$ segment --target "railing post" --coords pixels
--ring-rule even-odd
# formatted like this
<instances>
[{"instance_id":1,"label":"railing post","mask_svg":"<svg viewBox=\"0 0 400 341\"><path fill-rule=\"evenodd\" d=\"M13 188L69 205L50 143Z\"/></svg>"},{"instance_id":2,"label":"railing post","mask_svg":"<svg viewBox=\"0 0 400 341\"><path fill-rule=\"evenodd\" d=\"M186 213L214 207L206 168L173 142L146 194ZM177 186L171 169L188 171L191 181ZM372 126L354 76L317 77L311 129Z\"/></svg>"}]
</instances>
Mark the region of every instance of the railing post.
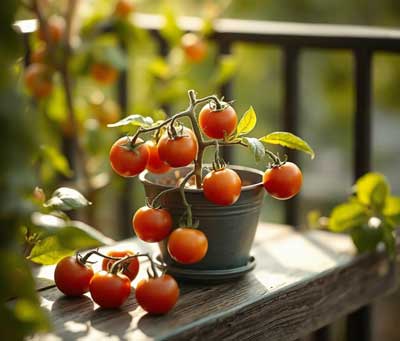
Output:
<instances>
[{"instance_id":1,"label":"railing post","mask_svg":"<svg viewBox=\"0 0 400 341\"><path fill-rule=\"evenodd\" d=\"M220 94L224 97L224 99L229 101L233 99L232 86L232 82L233 81L229 80L228 81L221 85L219 90ZM219 44L218 57L231 54L231 50L232 44L230 40L229 40L224 39L219 41ZM228 162L233 164L234 162L233 156L234 158L234 156L232 147L222 147L222 153L224 160Z\"/></svg>"},{"instance_id":2,"label":"railing post","mask_svg":"<svg viewBox=\"0 0 400 341\"><path fill-rule=\"evenodd\" d=\"M284 89L283 96L283 130L296 134L298 133L299 126L298 122L299 104L299 48L295 46L285 46L283 49L283 85ZM295 226L298 222L299 215L298 212L299 200L297 196L285 202L285 222L290 225ZM296 154L289 150L287 153L290 160L297 163L298 162L298 158Z\"/></svg>"},{"instance_id":3,"label":"railing post","mask_svg":"<svg viewBox=\"0 0 400 341\"><path fill-rule=\"evenodd\" d=\"M372 79L371 75L372 55L371 51L364 49L359 49L354 51L355 64L354 68L355 76L355 101L354 132L354 178L356 179L368 172L371 168L372 137L371 118ZM366 306L361 308L357 311L349 315L347 321L347 341L367 341L371 341L371 306Z\"/></svg>"}]
</instances>

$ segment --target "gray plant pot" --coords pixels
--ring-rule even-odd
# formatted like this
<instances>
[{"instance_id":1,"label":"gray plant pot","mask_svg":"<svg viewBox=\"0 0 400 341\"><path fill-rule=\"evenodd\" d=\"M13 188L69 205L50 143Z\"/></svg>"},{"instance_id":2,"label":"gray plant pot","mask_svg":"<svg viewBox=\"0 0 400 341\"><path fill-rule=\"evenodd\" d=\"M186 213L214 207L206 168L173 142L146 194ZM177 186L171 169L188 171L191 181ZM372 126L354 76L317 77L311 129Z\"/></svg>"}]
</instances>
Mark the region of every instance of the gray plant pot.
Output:
<instances>
[{"instance_id":1,"label":"gray plant pot","mask_svg":"<svg viewBox=\"0 0 400 341\"><path fill-rule=\"evenodd\" d=\"M200 189L185 189L188 201L192 206L193 217L200 222L199 229L205 233L209 241L208 251L204 259L196 264L188 265L178 264L170 258L166 248L167 240L159 243L161 254L164 262L171 268L178 270L182 270L178 277L183 277L187 274L210 273L231 274L249 271L254 267L254 258L251 262L250 252L258 223L264 192L262 181L262 172L255 169L238 166L229 166L239 174L244 185L239 200L231 206L219 206L207 201ZM184 176L191 168L183 167L160 175L144 172L140 176L140 180L144 185L146 196L151 199L164 190L171 187L164 185L159 185L166 179L175 179L180 176ZM160 198L161 205L171 213L174 221L174 228L178 228L178 222L184 211L180 194L176 191L168 193Z\"/></svg>"}]
</instances>

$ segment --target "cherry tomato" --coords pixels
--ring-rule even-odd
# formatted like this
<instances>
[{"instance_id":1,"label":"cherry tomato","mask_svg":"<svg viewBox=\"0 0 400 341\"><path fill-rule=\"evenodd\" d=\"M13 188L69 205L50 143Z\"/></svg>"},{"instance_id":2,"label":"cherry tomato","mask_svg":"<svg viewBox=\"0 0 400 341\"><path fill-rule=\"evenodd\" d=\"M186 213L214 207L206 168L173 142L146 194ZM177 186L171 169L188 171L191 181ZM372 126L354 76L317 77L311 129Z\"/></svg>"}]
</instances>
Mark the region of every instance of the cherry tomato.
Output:
<instances>
[{"instance_id":1,"label":"cherry tomato","mask_svg":"<svg viewBox=\"0 0 400 341\"><path fill-rule=\"evenodd\" d=\"M136 299L140 306L146 311L151 314L165 314L174 307L179 297L179 288L174 278L167 274L160 277L141 280L138 284L135 291Z\"/></svg>"},{"instance_id":2,"label":"cherry tomato","mask_svg":"<svg viewBox=\"0 0 400 341\"><path fill-rule=\"evenodd\" d=\"M115 142L111 148L109 157L110 159L111 166L115 172L121 176L126 177L131 177L137 175L145 169L148 160L149 154L147 145L143 141L143 140L137 137L136 144L141 144L136 146L134 150L129 149L128 144L129 146L130 140L128 137L122 137Z\"/></svg>"},{"instance_id":3,"label":"cherry tomato","mask_svg":"<svg viewBox=\"0 0 400 341\"><path fill-rule=\"evenodd\" d=\"M50 95L53 89L52 77L52 73L48 66L44 64L36 63L32 63L34 64L29 65L25 72L25 83L27 87L30 91L35 97L40 98L46 97Z\"/></svg>"},{"instance_id":4,"label":"cherry tomato","mask_svg":"<svg viewBox=\"0 0 400 341\"><path fill-rule=\"evenodd\" d=\"M142 240L146 242L158 242L166 238L169 234L172 228L173 223L172 218L170 214L167 210L163 209L157 209L144 206L137 210L134 215L132 221L133 228L137 236Z\"/></svg>"},{"instance_id":5,"label":"cherry tomato","mask_svg":"<svg viewBox=\"0 0 400 341\"><path fill-rule=\"evenodd\" d=\"M123 18L125 18L131 14L135 9L135 7L132 1L130 0L119 0L116 4L114 13L115 13L116 16Z\"/></svg>"},{"instance_id":6,"label":"cherry tomato","mask_svg":"<svg viewBox=\"0 0 400 341\"><path fill-rule=\"evenodd\" d=\"M95 63L91 65L90 72L93 78L94 79L99 83L105 85L109 85L114 83L118 77L118 71L112 66L108 64L104 63Z\"/></svg>"},{"instance_id":7,"label":"cherry tomato","mask_svg":"<svg viewBox=\"0 0 400 341\"><path fill-rule=\"evenodd\" d=\"M234 204L238 200L240 196L242 183L240 178L238 174L230 168L224 168L220 170L214 170L210 172L204 177L203 182L203 191L206 198L210 201L218 205L226 206Z\"/></svg>"},{"instance_id":8,"label":"cherry tomato","mask_svg":"<svg viewBox=\"0 0 400 341\"><path fill-rule=\"evenodd\" d=\"M228 136L236 129L237 121L237 116L236 112L233 107L226 103L222 102L223 109L219 110L215 109L210 103L206 104L201 110L199 116L199 124L202 130L205 135L211 138L218 139L222 139L225 135Z\"/></svg>"},{"instance_id":9,"label":"cherry tomato","mask_svg":"<svg viewBox=\"0 0 400 341\"><path fill-rule=\"evenodd\" d=\"M125 302L129 296L131 291L131 283L130 279L126 275L120 274L113 274L106 271L100 271L93 276L90 282L90 293L93 300L100 306L104 308L117 308Z\"/></svg>"},{"instance_id":10,"label":"cherry tomato","mask_svg":"<svg viewBox=\"0 0 400 341\"><path fill-rule=\"evenodd\" d=\"M208 242L207 238L203 232L197 229L185 227L176 229L172 232L169 238L167 247L170 255L175 261L184 264L191 264L196 263L203 259L207 252L208 248Z\"/></svg>"},{"instance_id":11,"label":"cherry tomato","mask_svg":"<svg viewBox=\"0 0 400 341\"><path fill-rule=\"evenodd\" d=\"M157 145L152 141L148 141L145 143L147 143L149 151L149 157L148 162L146 166L146 169L151 172L156 174L160 174L165 173L171 169L171 167L165 162L160 159Z\"/></svg>"},{"instance_id":12,"label":"cherry tomato","mask_svg":"<svg viewBox=\"0 0 400 341\"><path fill-rule=\"evenodd\" d=\"M207 47L206 43L202 38L197 35L193 33L187 33L181 37L181 45L184 52L188 60L197 63L202 61L205 57L207 53Z\"/></svg>"},{"instance_id":13,"label":"cherry tomato","mask_svg":"<svg viewBox=\"0 0 400 341\"><path fill-rule=\"evenodd\" d=\"M55 43L59 42L62 38L64 34L66 25L63 17L56 15L52 15L47 21L47 27L48 37L50 41ZM39 28L38 32L40 40L44 41L46 40L45 31L41 28Z\"/></svg>"},{"instance_id":14,"label":"cherry tomato","mask_svg":"<svg viewBox=\"0 0 400 341\"><path fill-rule=\"evenodd\" d=\"M92 278L94 273L91 267L84 265L77 261L76 256L69 256L71 257L66 257L59 261L55 269L54 276L55 283L58 289L66 295L69 296L79 296L89 291L89 284Z\"/></svg>"},{"instance_id":15,"label":"cherry tomato","mask_svg":"<svg viewBox=\"0 0 400 341\"><path fill-rule=\"evenodd\" d=\"M263 176L263 183L265 188L270 195L275 198L281 200L286 200L291 198L297 194L300 190L302 185L302 173L296 164L291 162L287 162L281 166L271 168L266 170Z\"/></svg>"},{"instance_id":16,"label":"cherry tomato","mask_svg":"<svg viewBox=\"0 0 400 341\"><path fill-rule=\"evenodd\" d=\"M193 132L189 128L184 128L182 135L177 137L173 139L170 139L167 133L163 134L158 143L158 151L160 159L164 161L173 167L181 167L185 166L189 164L196 158L198 150L198 145L197 140Z\"/></svg>"},{"instance_id":17,"label":"cherry tomato","mask_svg":"<svg viewBox=\"0 0 400 341\"><path fill-rule=\"evenodd\" d=\"M138 258L132 258L129 263L128 267L123 271L123 274L130 278L131 281L134 280L138 273L139 269L139 263ZM107 253L108 256L113 257L117 257L121 258L129 255L133 255L134 253L128 250L121 251L117 250L115 250ZM115 261L104 258L102 262L102 270L108 271L110 270L112 265Z\"/></svg>"}]
</instances>

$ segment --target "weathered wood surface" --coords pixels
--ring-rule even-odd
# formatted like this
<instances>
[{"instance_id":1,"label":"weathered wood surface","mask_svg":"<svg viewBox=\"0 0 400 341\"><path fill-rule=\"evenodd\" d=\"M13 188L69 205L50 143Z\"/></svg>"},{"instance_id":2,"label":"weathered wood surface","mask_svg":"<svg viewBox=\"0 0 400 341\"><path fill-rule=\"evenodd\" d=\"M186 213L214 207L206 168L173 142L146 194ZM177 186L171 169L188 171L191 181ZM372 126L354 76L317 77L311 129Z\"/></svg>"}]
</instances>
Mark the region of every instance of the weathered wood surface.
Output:
<instances>
[{"instance_id":1,"label":"weathered wood surface","mask_svg":"<svg viewBox=\"0 0 400 341\"><path fill-rule=\"evenodd\" d=\"M397 281L395 264L388 261L381 253L355 257L351 241L345 236L318 231L299 233L286 226L262 224L258 230L253 252L258 262L254 271L239 280L215 285L180 283L181 297L175 309L165 316L154 317L146 314L135 302L134 295L118 310L108 311L100 308L86 296L75 299L67 299L54 287L41 290L42 304L49 312L54 325L54 334L38 335L34 339L74 339L86 340L107 338L129 340L157 339L185 340L192 339L206 340L219 339L244 340L248 339L277 340L293 340L335 320L395 288ZM124 242L117 247L144 250L144 244L134 240ZM51 280L52 274L51 268L41 270L40 278ZM144 276L143 271L138 277Z\"/></svg>"}]
</instances>

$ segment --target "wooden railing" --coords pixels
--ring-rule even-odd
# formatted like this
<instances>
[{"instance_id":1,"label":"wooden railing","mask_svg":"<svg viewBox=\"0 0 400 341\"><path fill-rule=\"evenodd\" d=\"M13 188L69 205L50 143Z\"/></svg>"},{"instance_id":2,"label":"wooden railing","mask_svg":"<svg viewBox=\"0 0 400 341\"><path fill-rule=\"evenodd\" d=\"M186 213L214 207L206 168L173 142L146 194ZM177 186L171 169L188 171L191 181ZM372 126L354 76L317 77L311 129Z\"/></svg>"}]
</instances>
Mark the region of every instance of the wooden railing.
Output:
<instances>
[{"instance_id":1,"label":"wooden railing","mask_svg":"<svg viewBox=\"0 0 400 341\"><path fill-rule=\"evenodd\" d=\"M214 32L211 38L217 43L219 54L229 54L234 44L238 42L256 43L280 47L282 51L283 75L282 129L295 133L299 130L300 101L299 94L299 61L301 57L301 52L306 49L344 49L352 52L354 59L354 67L355 109L353 121L353 173L355 179L371 169L371 148L372 136L371 119L372 81L371 74L374 53L380 51L400 53L400 30L367 27L273 22L226 19L219 19L214 22ZM362 341L370 340L370 309L366 307L348 316L347 337L349 341L354 340ZM167 44L159 33L164 24L164 18L156 15L142 14L136 14L133 19L136 26L152 32L159 42L160 53L164 55L169 51ZM287 202L285 213L287 223L294 226L298 223L298 199ZM201 19L192 17L181 17L177 24L185 31L198 31L202 25ZM119 90L119 100L122 108L126 108L127 100L127 77L124 73L120 79ZM28 34L36 29L36 24L33 19L16 23L23 33ZM221 86L220 93L226 98L232 98L232 84L230 80ZM130 218L130 206L129 201L125 200L122 206L122 212L123 219ZM315 339L320 340L328 340L328 333L326 328L316 332ZM228 160L231 156L228 149L223 152ZM290 154L290 158L296 161L296 154ZM112 30L112 27L105 27L105 30ZM126 199L130 190L126 189Z\"/></svg>"}]
</instances>

